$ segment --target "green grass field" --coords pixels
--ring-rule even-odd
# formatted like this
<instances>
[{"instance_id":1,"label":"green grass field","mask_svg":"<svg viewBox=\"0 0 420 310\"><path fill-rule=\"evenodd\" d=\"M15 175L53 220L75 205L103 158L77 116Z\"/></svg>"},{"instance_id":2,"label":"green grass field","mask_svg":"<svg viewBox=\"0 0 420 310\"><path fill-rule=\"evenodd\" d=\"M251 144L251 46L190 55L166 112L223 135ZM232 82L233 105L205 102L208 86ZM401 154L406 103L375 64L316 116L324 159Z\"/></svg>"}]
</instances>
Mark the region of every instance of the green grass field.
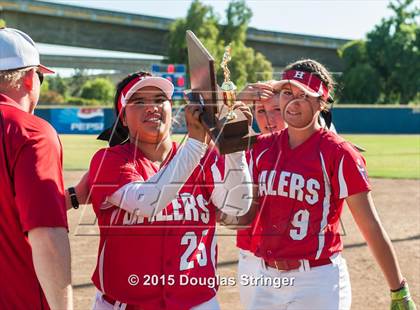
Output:
<instances>
[{"instance_id":1,"label":"green grass field","mask_svg":"<svg viewBox=\"0 0 420 310\"><path fill-rule=\"evenodd\" d=\"M369 173L370 177L385 178L401 178L420 179L420 135L343 135L346 139L366 149L364 155L367 161ZM64 149L64 170L86 170L93 155L99 148L106 147L106 143L102 141L98 141L94 135L60 135ZM179 141L183 139L183 135L174 135L174 140Z\"/></svg>"},{"instance_id":2,"label":"green grass field","mask_svg":"<svg viewBox=\"0 0 420 310\"><path fill-rule=\"evenodd\" d=\"M420 179L420 135L342 135L348 140L366 149L365 156L370 177L387 178L401 178Z\"/></svg>"}]
</instances>

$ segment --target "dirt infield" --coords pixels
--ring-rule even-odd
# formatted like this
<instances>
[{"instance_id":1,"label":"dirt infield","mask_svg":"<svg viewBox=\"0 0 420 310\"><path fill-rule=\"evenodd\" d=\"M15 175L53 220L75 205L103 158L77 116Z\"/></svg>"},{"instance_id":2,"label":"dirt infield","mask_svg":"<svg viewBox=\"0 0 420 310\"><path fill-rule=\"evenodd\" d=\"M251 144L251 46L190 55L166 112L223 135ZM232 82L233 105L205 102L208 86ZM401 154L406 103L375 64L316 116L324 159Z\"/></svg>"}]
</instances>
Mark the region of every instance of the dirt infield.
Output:
<instances>
[{"instance_id":1,"label":"dirt infield","mask_svg":"<svg viewBox=\"0 0 420 310\"><path fill-rule=\"evenodd\" d=\"M419 304L420 300L420 180L396 180L372 179L373 194L378 211L384 226L393 241L402 270L409 283L414 300ZM342 218L342 226L343 238L345 246L344 255L349 266L353 295L352 309L387 309L389 305L389 293L385 280L356 227L349 211L346 207ZM96 227L91 225L94 219L93 215L88 208L83 208L69 211L70 235L72 251L72 260L74 291L75 309L90 309L95 290L91 283L90 279L96 260L98 240ZM235 276L236 274L238 252L235 246L235 236L230 232L223 228L218 230L219 258L219 266L218 271L221 276ZM239 302L238 286L225 286L220 288L218 298L222 309L236 310L242 308ZM65 181L67 185L73 185L83 172L72 172L65 172Z\"/></svg>"}]
</instances>

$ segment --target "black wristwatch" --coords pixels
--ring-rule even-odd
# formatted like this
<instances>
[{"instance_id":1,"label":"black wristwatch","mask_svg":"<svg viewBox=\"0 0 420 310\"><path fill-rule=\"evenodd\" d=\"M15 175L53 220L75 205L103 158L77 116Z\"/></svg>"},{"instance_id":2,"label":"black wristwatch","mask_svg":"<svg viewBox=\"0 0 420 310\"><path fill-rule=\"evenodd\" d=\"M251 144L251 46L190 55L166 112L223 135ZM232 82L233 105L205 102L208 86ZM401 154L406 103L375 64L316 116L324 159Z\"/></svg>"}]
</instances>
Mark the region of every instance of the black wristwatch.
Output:
<instances>
[{"instance_id":1,"label":"black wristwatch","mask_svg":"<svg viewBox=\"0 0 420 310\"><path fill-rule=\"evenodd\" d=\"M79 207L79 203L77 197L76 192L74 187L69 187L68 190L72 206L74 209L78 209Z\"/></svg>"}]
</instances>

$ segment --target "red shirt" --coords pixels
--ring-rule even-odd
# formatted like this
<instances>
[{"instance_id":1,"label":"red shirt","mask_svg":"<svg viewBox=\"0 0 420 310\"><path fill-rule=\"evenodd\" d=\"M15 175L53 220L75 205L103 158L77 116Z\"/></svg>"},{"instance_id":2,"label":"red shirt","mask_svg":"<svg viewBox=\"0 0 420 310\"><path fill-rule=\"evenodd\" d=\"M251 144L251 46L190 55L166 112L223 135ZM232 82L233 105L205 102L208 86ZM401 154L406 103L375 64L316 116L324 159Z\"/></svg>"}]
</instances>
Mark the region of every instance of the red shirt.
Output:
<instances>
[{"instance_id":1,"label":"red shirt","mask_svg":"<svg viewBox=\"0 0 420 310\"><path fill-rule=\"evenodd\" d=\"M27 232L37 227L67 227L67 223L62 170L62 148L56 132L47 122L33 115L22 110L15 102L5 95L0 94L0 212L1 216L0 227L0 309L49 309L47 303L35 273L33 265L31 247L28 241Z\"/></svg>"},{"instance_id":2,"label":"red shirt","mask_svg":"<svg viewBox=\"0 0 420 310\"><path fill-rule=\"evenodd\" d=\"M97 151L91 162L89 180L91 185L92 201L100 229L100 241L97 265L92 279L96 287L111 298L125 303L137 305L142 309L189 309L210 299L216 295L217 286L208 285L208 281L214 281L217 256L215 233L215 208L210 198L214 187L213 173L221 173L222 160L216 152L209 151L179 192L178 198L173 200L164 210L152 218L135 217L116 207L105 210L99 209L106 197L124 184L137 180L147 180L159 170L135 145L128 143ZM186 279L200 279L201 283L185 284ZM169 160L175 155L177 148L174 143Z\"/></svg>"},{"instance_id":3,"label":"red shirt","mask_svg":"<svg viewBox=\"0 0 420 310\"><path fill-rule=\"evenodd\" d=\"M286 259L318 259L327 258L337 252L341 251L343 247L339 229L339 220L345 198L358 193L370 191L371 187L368 180L364 158L352 145L330 131L321 129L317 131L304 143L293 149L289 147L288 129L281 132L260 136L258 141L253 150L255 160L253 168L254 183L258 184L258 198L260 206L260 210L256 225L261 228L261 238L255 254L267 260Z\"/></svg>"}]
</instances>

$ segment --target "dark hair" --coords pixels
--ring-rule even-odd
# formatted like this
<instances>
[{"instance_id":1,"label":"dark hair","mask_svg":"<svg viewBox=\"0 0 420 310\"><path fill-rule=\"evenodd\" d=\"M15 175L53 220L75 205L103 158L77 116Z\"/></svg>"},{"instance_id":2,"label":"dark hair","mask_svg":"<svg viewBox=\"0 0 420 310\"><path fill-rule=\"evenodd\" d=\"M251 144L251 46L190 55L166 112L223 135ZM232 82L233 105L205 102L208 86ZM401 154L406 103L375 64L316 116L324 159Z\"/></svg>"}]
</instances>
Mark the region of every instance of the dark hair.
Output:
<instances>
[{"instance_id":1,"label":"dark hair","mask_svg":"<svg viewBox=\"0 0 420 310\"><path fill-rule=\"evenodd\" d=\"M141 76L152 76L152 74L148 72L143 71L139 71L129 75L119 82L117 85L116 93L114 99L114 110L116 119L113 126L103 131L97 138L99 140L103 140L108 141L110 146L114 146L119 144L123 144L127 142L129 137L129 132L128 127L124 126L122 122L121 114L124 111L119 111L119 98L122 92L126 85L130 83L134 78Z\"/></svg>"},{"instance_id":2,"label":"dark hair","mask_svg":"<svg viewBox=\"0 0 420 310\"><path fill-rule=\"evenodd\" d=\"M303 71L311 73L321 79L322 82L327 86L330 93L333 93L335 88L336 84L331 74L325 66L318 62L314 60L310 59L304 59L297 61L287 65L284 71L291 70L296 70Z\"/></svg>"},{"instance_id":3,"label":"dark hair","mask_svg":"<svg viewBox=\"0 0 420 310\"><path fill-rule=\"evenodd\" d=\"M334 91L336 84L331 74L325 66L318 62L314 60L310 59L303 59L294 62L286 66L284 71L291 70L296 70L303 71L311 73L321 79L321 80L327 87L330 93L334 93ZM330 128L332 121L332 114L331 109L326 108L322 109L320 114L324 119L327 127ZM327 102L333 104L334 101L331 95Z\"/></svg>"}]
</instances>

